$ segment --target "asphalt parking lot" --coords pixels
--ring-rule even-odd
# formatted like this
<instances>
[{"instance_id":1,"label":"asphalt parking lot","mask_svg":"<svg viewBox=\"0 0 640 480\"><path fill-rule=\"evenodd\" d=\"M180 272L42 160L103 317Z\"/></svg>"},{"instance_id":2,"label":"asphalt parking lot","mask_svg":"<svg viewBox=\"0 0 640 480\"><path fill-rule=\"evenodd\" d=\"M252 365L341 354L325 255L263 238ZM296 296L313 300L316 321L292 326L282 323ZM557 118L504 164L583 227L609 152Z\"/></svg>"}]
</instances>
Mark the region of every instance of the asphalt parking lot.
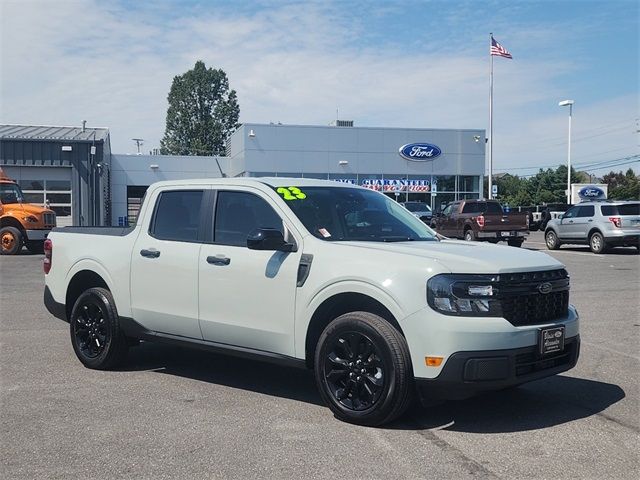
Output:
<instances>
[{"instance_id":1,"label":"asphalt parking lot","mask_svg":"<svg viewBox=\"0 0 640 480\"><path fill-rule=\"evenodd\" d=\"M102 372L85 369L72 353L67 324L51 317L42 304L43 279L41 254L0 257L0 477L5 478L346 478L499 478L612 479L639 478L640 386L640 258L635 249L621 248L605 255L592 255L586 247L565 247L551 254L565 264L572 277L572 300L581 314L582 353L577 367L569 372L510 390L429 408L415 407L400 421L382 430L339 423L322 404L310 372L172 347L146 344L132 350L128 366L122 371ZM528 248L545 250L541 233L535 232L524 245Z\"/></svg>"}]
</instances>

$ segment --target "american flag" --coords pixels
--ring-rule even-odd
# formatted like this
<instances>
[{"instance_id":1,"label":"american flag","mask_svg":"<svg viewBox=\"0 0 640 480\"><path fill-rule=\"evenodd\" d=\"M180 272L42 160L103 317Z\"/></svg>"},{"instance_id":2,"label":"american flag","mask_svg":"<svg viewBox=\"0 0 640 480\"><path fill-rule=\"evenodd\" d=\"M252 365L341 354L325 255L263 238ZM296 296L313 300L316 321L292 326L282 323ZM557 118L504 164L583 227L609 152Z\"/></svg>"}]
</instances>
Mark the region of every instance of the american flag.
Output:
<instances>
[{"instance_id":1,"label":"american flag","mask_svg":"<svg viewBox=\"0 0 640 480\"><path fill-rule=\"evenodd\" d=\"M509 52L492 37L491 38L491 42L490 55L495 56L500 56L505 58L512 59L513 58L510 52Z\"/></svg>"}]
</instances>

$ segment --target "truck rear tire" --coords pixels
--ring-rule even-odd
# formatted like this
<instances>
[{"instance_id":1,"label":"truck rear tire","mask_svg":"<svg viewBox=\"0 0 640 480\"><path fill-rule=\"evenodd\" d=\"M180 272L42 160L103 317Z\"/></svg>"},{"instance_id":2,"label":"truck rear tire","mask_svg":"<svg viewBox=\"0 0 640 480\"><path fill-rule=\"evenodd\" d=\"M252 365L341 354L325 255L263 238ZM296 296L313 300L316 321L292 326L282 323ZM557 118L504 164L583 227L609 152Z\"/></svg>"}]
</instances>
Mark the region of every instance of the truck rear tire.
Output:
<instances>
[{"instance_id":1,"label":"truck rear tire","mask_svg":"<svg viewBox=\"0 0 640 480\"><path fill-rule=\"evenodd\" d=\"M352 312L343 315L332 321L325 329L319 338L315 354L314 368L317 386L323 399L338 419L351 423L368 426L378 426L392 421L404 413L412 400L413 386L411 359L406 341L399 331L379 316L366 312Z\"/></svg>"},{"instance_id":2,"label":"truck rear tire","mask_svg":"<svg viewBox=\"0 0 640 480\"><path fill-rule=\"evenodd\" d=\"M70 319L70 331L72 346L79 360L88 368L102 370L112 369L121 364L126 358L128 347L128 341L119 326L119 319L113 298L109 290L102 288L90 288L80 295L74 305Z\"/></svg>"},{"instance_id":3,"label":"truck rear tire","mask_svg":"<svg viewBox=\"0 0 640 480\"><path fill-rule=\"evenodd\" d=\"M23 237L21 231L15 227L7 226L0 229L0 254L5 255L15 255L19 253L23 245Z\"/></svg>"},{"instance_id":4,"label":"truck rear tire","mask_svg":"<svg viewBox=\"0 0 640 480\"><path fill-rule=\"evenodd\" d=\"M475 241L475 237L474 233L472 229L468 228L464 233L464 239L467 241Z\"/></svg>"}]
</instances>

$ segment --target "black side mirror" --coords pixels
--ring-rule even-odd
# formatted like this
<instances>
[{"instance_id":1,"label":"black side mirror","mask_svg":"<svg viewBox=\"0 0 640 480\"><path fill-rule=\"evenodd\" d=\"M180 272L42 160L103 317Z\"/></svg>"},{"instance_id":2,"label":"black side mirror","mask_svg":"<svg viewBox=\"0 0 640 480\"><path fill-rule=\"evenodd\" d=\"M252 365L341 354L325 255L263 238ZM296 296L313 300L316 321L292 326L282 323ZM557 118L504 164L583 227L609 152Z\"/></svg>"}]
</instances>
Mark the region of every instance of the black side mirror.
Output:
<instances>
[{"instance_id":1,"label":"black side mirror","mask_svg":"<svg viewBox=\"0 0 640 480\"><path fill-rule=\"evenodd\" d=\"M279 230L270 228L258 228L250 233L247 238L247 248L255 250L264 250L290 252L297 250L295 244L285 242L283 234Z\"/></svg>"}]
</instances>

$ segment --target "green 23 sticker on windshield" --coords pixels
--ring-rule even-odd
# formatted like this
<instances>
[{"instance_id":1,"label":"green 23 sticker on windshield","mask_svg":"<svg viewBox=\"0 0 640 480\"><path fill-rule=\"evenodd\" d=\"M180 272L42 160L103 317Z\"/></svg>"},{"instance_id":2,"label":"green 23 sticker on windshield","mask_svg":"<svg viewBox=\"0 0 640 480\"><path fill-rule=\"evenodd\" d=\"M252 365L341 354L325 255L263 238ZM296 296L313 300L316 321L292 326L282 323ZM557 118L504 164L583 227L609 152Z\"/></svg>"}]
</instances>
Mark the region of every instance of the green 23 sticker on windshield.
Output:
<instances>
[{"instance_id":1,"label":"green 23 sticker on windshield","mask_svg":"<svg viewBox=\"0 0 640 480\"><path fill-rule=\"evenodd\" d=\"M298 187L291 187L279 187L276 191L282 196L284 200L289 201L301 199L306 199L306 194L301 191Z\"/></svg>"}]
</instances>

